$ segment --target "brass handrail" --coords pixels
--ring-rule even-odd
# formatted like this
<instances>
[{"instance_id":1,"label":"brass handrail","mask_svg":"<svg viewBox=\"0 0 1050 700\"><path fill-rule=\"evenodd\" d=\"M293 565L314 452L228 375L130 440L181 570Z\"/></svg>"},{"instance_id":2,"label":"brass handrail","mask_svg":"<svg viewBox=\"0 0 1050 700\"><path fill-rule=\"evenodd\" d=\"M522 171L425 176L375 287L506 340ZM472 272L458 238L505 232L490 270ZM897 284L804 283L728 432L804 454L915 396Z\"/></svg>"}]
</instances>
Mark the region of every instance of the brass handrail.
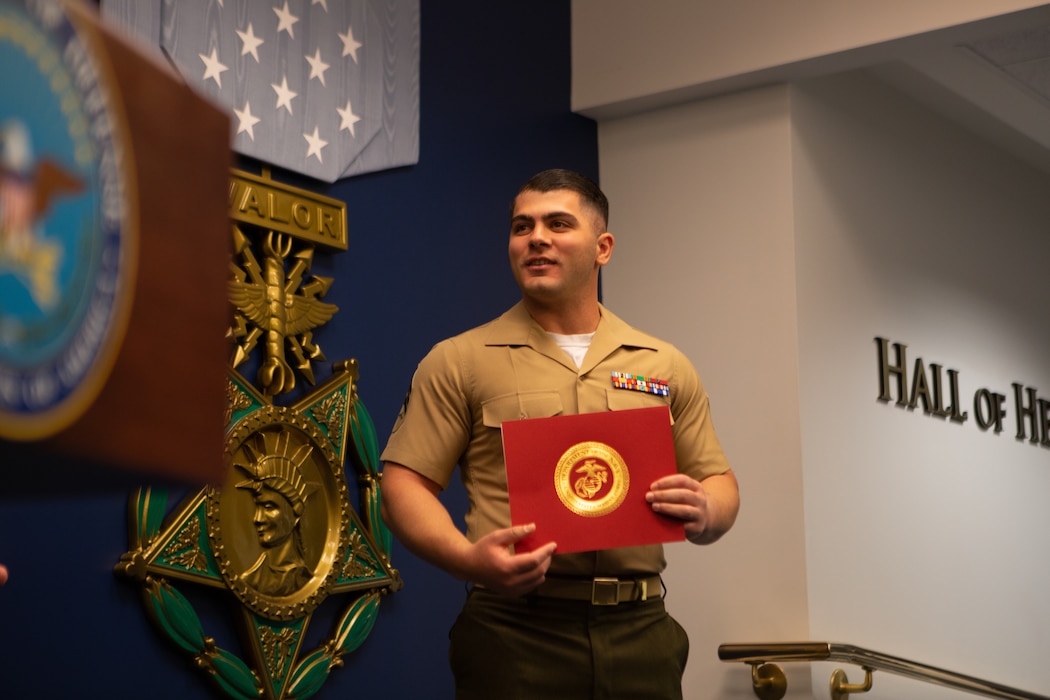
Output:
<instances>
[{"instance_id":1,"label":"brass handrail","mask_svg":"<svg viewBox=\"0 0 1050 700\"><path fill-rule=\"evenodd\" d=\"M774 661L835 661L858 665L866 671L866 686L853 686L846 684L845 674L838 670L831 677L832 700L840 700L852 693L866 692L871 686L871 671L879 670L934 684L988 697L1009 700L1050 700L1050 696L1041 695L1008 687L1003 685L851 645L822 642L723 644L718 649L719 659L726 662L742 662L752 665L752 675L755 694L764 700L781 698L786 690L786 682Z\"/></svg>"}]
</instances>

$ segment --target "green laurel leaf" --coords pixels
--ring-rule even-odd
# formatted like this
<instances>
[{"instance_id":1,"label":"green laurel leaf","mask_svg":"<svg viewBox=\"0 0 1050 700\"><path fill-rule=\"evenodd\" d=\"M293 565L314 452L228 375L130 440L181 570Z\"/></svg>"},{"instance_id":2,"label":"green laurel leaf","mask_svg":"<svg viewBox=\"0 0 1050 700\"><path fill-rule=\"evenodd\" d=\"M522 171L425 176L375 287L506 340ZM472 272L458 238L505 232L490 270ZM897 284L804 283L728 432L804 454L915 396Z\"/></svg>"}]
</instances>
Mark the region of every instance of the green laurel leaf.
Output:
<instances>
[{"instance_id":1,"label":"green laurel leaf","mask_svg":"<svg viewBox=\"0 0 1050 700\"><path fill-rule=\"evenodd\" d=\"M145 587L144 591L147 601L147 609L151 617L169 639L185 651L195 653L199 651L191 642L182 637L171 624L164 610L160 595L151 587Z\"/></svg>"},{"instance_id":2,"label":"green laurel leaf","mask_svg":"<svg viewBox=\"0 0 1050 700\"><path fill-rule=\"evenodd\" d=\"M297 667L289 684L287 697L296 700L304 700L317 692L324 683L336 659L347 653L351 652L361 645L375 624L379 601L379 593L373 592L359 598L349 607L340 621L335 637L330 644L320 648L303 658Z\"/></svg>"},{"instance_id":3,"label":"green laurel leaf","mask_svg":"<svg viewBox=\"0 0 1050 700\"><path fill-rule=\"evenodd\" d=\"M158 534L165 513L167 501L167 491L162 489L153 490L150 486L135 491L130 503L132 511L129 520L132 548L141 548Z\"/></svg>"},{"instance_id":4,"label":"green laurel leaf","mask_svg":"<svg viewBox=\"0 0 1050 700\"><path fill-rule=\"evenodd\" d=\"M190 604L181 594L164 581L159 581L151 578L147 580L145 589L153 616L164 631L177 645L197 655L205 649L205 638L198 617Z\"/></svg>"},{"instance_id":5,"label":"green laurel leaf","mask_svg":"<svg viewBox=\"0 0 1050 700\"><path fill-rule=\"evenodd\" d=\"M257 677L243 661L229 652L220 648L216 648L213 653L208 654L209 669L214 679L228 695L247 700L252 700L262 696L263 690Z\"/></svg>"},{"instance_id":6,"label":"green laurel leaf","mask_svg":"<svg viewBox=\"0 0 1050 700\"><path fill-rule=\"evenodd\" d=\"M298 665L288 686L287 697L296 700L303 700L312 696L321 688L328 676L333 660L326 647L321 647L305 657Z\"/></svg>"},{"instance_id":7,"label":"green laurel leaf","mask_svg":"<svg viewBox=\"0 0 1050 700\"><path fill-rule=\"evenodd\" d=\"M382 519L381 514L381 492L377 478L368 488L363 491L363 497L366 501L367 514L369 527L377 543L383 549L382 553L388 557L392 546L392 535Z\"/></svg>"},{"instance_id":8,"label":"green laurel leaf","mask_svg":"<svg viewBox=\"0 0 1050 700\"><path fill-rule=\"evenodd\" d=\"M357 600L346 612L338 625L335 640L335 647L340 655L349 653L357 649L369 635L376 621L379 604L379 593L371 592Z\"/></svg>"},{"instance_id":9,"label":"green laurel leaf","mask_svg":"<svg viewBox=\"0 0 1050 700\"><path fill-rule=\"evenodd\" d=\"M351 429L354 437L353 442L363 464L371 476L375 476L378 471L378 462L379 448L374 426L369 413L360 399L355 398L352 406L351 417Z\"/></svg>"}]
</instances>

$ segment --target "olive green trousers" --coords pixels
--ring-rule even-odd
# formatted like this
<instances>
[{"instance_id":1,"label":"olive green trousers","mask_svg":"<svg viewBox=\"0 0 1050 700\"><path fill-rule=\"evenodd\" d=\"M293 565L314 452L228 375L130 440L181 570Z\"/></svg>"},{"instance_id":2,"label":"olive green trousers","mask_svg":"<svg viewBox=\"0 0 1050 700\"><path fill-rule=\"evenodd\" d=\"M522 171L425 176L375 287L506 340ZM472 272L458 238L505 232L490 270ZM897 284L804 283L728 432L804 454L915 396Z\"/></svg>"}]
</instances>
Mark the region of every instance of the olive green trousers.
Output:
<instances>
[{"instance_id":1,"label":"olive green trousers","mask_svg":"<svg viewBox=\"0 0 1050 700\"><path fill-rule=\"evenodd\" d=\"M684 629L667 613L662 599L598 607L589 602L544 598L509 598L481 589L472 589L450 633L450 664L456 683L456 700L682 700L681 681L687 659L689 643Z\"/></svg>"}]
</instances>

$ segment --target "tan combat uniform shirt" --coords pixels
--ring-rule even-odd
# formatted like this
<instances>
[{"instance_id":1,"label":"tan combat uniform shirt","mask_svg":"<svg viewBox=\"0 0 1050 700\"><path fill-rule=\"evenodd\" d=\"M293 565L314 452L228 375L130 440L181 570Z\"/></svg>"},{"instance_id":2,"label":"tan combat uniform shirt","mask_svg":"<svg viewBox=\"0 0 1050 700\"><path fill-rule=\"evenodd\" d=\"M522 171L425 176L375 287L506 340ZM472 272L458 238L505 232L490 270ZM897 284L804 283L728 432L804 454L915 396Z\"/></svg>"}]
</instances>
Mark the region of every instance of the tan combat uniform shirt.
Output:
<instances>
[{"instance_id":1,"label":"tan combat uniform shirt","mask_svg":"<svg viewBox=\"0 0 1050 700\"><path fill-rule=\"evenodd\" d=\"M580 369L529 315L521 301L497 319L437 344L418 365L409 393L381 459L402 465L447 488L457 463L471 504L466 515L467 536L472 542L494 530L511 525L500 425L503 421L665 405L670 405L678 470L699 480L730 469L711 422L707 395L693 366L675 346L636 330L602 307L601 319ZM661 572L666 564L660 544L554 556L549 573L566 576L626 576ZM668 397L612 387L612 371L668 381Z\"/></svg>"}]
</instances>

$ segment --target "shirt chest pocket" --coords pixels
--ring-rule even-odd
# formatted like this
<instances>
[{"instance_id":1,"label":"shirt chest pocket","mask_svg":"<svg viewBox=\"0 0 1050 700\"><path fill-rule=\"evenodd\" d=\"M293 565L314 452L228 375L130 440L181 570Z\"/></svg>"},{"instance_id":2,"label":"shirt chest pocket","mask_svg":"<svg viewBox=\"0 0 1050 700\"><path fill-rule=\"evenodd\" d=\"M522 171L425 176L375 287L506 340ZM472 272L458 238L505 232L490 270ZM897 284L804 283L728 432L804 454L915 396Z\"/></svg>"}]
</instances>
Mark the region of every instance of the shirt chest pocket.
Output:
<instances>
[{"instance_id":1,"label":"shirt chest pocket","mask_svg":"<svg viewBox=\"0 0 1050 700\"><path fill-rule=\"evenodd\" d=\"M644 408L669 405L666 397L644 392L612 388L607 390L606 395L608 410L622 410Z\"/></svg>"},{"instance_id":2,"label":"shirt chest pocket","mask_svg":"<svg viewBox=\"0 0 1050 700\"><path fill-rule=\"evenodd\" d=\"M531 418L538 418L549 417L561 414L563 410L561 396L556 392L531 392L510 394L493 398L482 403L482 414L483 424L487 427L499 429L503 421Z\"/></svg>"}]
</instances>

